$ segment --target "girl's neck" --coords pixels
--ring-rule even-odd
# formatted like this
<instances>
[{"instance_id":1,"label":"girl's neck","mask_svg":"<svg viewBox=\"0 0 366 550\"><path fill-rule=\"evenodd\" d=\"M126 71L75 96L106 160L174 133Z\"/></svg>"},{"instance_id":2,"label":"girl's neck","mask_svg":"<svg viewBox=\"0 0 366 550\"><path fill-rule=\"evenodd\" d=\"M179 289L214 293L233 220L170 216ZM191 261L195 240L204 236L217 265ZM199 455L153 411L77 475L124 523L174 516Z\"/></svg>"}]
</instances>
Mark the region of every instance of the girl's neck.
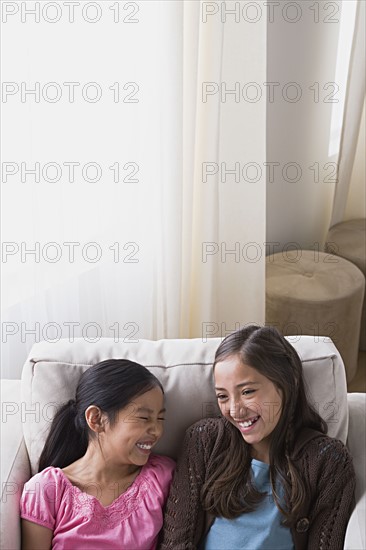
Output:
<instances>
[{"instance_id":1,"label":"girl's neck","mask_svg":"<svg viewBox=\"0 0 366 550\"><path fill-rule=\"evenodd\" d=\"M109 484L119 482L122 480L134 479L139 473L142 467L134 464L114 464L110 462L106 462L99 449L95 449L90 444L85 455L75 462L63 469L64 472L67 477L73 478L85 483L92 482L103 484Z\"/></svg>"},{"instance_id":2,"label":"girl's neck","mask_svg":"<svg viewBox=\"0 0 366 550\"><path fill-rule=\"evenodd\" d=\"M265 463L268 464L270 463L269 454L269 448L267 448L267 446L262 447L256 445L255 448L252 444L251 447L251 457L257 460Z\"/></svg>"},{"instance_id":3,"label":"girl's neck","mask_svg":"<svg viewBox=\"0 0 366 550\"><path fill-rule=\"evenodd\" d=\"M118 466L109 465L94 453L87 453L75 462L62 470L64 474L73 485L77 486L81 491L85 492L98 500L105 507L110 505L122 494L126 492L135 481L142 467L133 464L117 465Z\"/></svg>"}]
</instances>

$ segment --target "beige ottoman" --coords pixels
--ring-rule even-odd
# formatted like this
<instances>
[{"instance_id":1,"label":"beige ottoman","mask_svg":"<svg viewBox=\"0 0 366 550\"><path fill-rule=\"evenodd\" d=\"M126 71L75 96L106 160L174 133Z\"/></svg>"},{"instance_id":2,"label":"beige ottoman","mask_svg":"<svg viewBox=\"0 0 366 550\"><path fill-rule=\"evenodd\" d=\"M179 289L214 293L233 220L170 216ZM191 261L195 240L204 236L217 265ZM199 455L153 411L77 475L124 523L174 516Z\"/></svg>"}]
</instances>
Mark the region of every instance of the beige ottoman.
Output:
<instances>
[{"instance_id":1,"label":"beige ottoman","mask_svg":"<svg viewBox=\"0 0 366 550\"><path fill-rule=\"evenodd\" d=\"M351 381L356 371L362 306L365 289L365 279L361 271L354 265L343 258L315 251L303 250L289 251L266 256L266 324L276 326L283 335L313 335L315 343L326 337L330 337L342 355L346 370L347 382Z\"/></svg>"},{"instance_id":2,"label":"beige ottoman","mask_svg":"<svg viewBox=\"0 0 366 550\"><path fill-rule=\"evenodd\" d=\"M329 231L327 237L325 247L325 251L342 257L348 260L357 266L363 273L366 277L366 219L356 219L334 225ZM364 299L361 321L360 344L360 349L366 351L366 296Z\"/></svg>"}]
</instances>

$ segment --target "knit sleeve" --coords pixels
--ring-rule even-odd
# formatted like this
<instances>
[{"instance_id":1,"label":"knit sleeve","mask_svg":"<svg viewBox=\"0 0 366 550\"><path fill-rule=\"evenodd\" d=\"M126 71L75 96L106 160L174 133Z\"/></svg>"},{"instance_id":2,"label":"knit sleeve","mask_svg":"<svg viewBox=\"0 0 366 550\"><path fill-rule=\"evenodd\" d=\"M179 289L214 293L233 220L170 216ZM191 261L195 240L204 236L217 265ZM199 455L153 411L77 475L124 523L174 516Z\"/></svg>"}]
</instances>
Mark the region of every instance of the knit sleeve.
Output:
<instances>
[{"instance_id":1,"label":"knit sleeve","mask_svg":"<svg viewBox=\"0 0 366 550\"><path fill-rule=\"evenodd\" d=\"M325 550L343 550L346 529L354 504L355 476L351 455L341 441L329 438L319 438L316 443L317 447L317 455L320 465L317 475L317 495L312 512L312 520L310 524L308 544L308 549Z\"/></svg>"},{"instance_id":2,"label":"knit sleeve","mask_svg":"<svg viewBox=\"0 0 366 550\"><path fill-rule=\"evenodd\" d=\"M205 515L201 505L200 496L201 489L205 479L205 469L215 437L215 419L206 419L196 423L187 430L184 440L182 451L178 460L165 511L164 522L158 545L159 550L195 550L204 533L205 523Z\"/></svg>"}]
</instances>

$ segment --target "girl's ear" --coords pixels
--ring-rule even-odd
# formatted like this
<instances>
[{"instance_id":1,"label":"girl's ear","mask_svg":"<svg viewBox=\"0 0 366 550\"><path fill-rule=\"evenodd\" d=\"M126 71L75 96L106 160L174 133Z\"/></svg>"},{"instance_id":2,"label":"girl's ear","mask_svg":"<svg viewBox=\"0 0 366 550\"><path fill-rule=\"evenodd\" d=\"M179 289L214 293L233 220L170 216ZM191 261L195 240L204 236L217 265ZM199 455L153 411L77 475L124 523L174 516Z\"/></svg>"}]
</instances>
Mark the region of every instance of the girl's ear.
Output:
<instances>
[{"instance_id":1,"label":"girl's ear","mask_svg":"<svg viewBox=\"0 0 366 550\"><path fill-rule=\"evenodd\" d=\"M105 418L100 408L95 405L91 405L86 409L85 414L85 418L88 425L91 430L96 433L100 433L104 431L105 423Z\"/></svg>"}]
</instances>

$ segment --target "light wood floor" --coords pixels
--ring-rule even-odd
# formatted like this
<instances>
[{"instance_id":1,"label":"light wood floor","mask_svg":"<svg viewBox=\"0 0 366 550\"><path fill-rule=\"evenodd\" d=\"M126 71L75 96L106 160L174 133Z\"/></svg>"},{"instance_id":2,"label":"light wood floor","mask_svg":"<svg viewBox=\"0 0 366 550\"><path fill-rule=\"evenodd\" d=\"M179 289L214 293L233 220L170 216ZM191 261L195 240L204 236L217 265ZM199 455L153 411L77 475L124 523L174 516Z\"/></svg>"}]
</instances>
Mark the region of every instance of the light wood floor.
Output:
<instances>
[{"instance_id":1,"label":"light wood floor","mask_svg":"<svg viewBox=\"0 0 366 550\"><path fill-rule=\"evenodd\" d=\"M355 375L351 382L348 385L348 392L366 392L366 351L360 351L359 353L357 370Z\"/></svg>"}]
</instances>

